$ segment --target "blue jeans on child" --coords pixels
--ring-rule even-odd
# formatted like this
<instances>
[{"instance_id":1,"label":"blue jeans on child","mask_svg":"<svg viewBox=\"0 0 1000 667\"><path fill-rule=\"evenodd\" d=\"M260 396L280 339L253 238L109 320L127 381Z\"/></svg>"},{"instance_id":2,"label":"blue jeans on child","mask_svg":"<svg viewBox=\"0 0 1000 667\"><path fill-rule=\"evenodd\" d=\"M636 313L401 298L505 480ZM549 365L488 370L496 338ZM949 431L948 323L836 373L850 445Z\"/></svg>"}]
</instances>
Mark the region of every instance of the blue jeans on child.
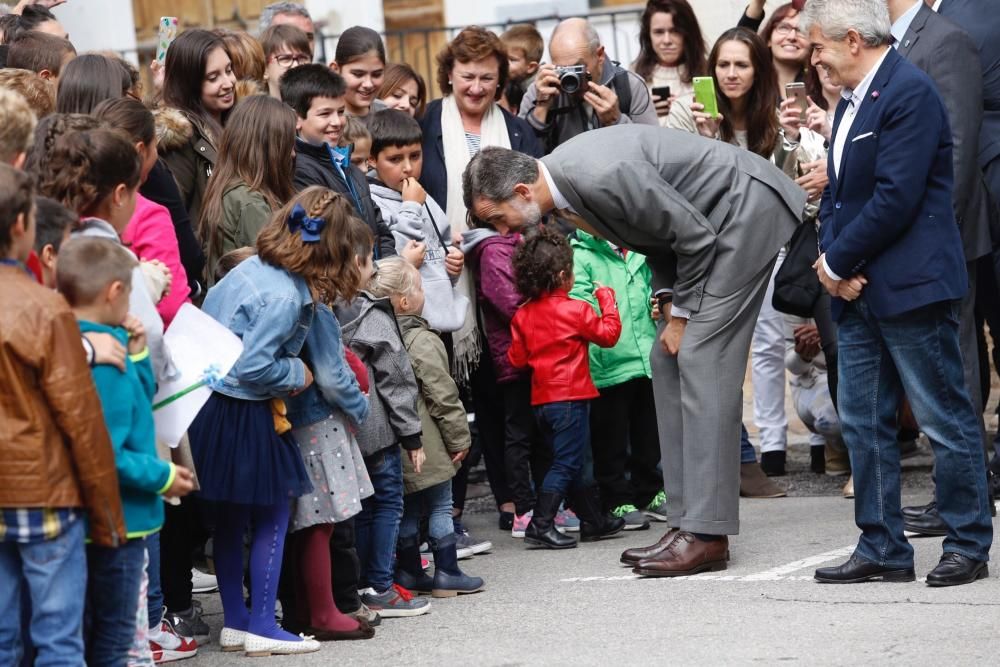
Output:
<instances>
[{"instance_id":1,"label":"blue jeans on child","mask_svg":"<svg viewBox=\"0 0 1000 667\"><path fill-rule=\"evenodd\" d=\"M161 584L160 565L161 561L160 554L160 532L146 536L146 546L149 557L147 570L149 579L148 581L147 602L149 629L158 629L162 621L164 599Z\"/></svg>"},{"instance_id":2,"label":"blue jeans on child","mask_svg":"<svg viewBox=\"0 0 1000 667\"><path fill-rule=\"evenodd\" d=\"M409 538L418 540L421 518L428 516L428 532L432 549L435 541L453 533L451 479L424 489L405 495L403 516L399 527L399 538L401 542Z\"/></svg>"},{"instance_id":3,"label":"blue jeans on child","mask_svg":"<svg viewBox=\"0 0 1000 667\"><path fill-rule=\"evenodd\" d=\"M145 558L145 539L139 538L128 540L118 548L107 548L91 544L87 546L87 565L88 569L87 600L85 627L87 664L114 667L126 665L129 651L136 631L136 617L141 579Z\"/></svg>"},{"instance_id":4,"label":"blue jeans on child","mask_svg":"<svg viewBox=\"0 0 1000 667\"><path fill-rule=\"evenodd\" d=\"M396 444L365 458L365 462L375 494L362 500L362 510L355 518L356 546L362 570L361 575L362 586L369 586L380 594L392 587L396 544L403 512L403 484L401 458L401 448Z\"/></svg>"},{"instance_id":5,"label":"blue jeans on child","mask_svg":"<svg viewBox=\"0 0 1000 667\"><path fill-rule=\"evenodd\" d=\"M84 650L82 624L87 578L87 567L84 547L85 521L78 519L69 524L61 535L53 539L29 543L0 542L0 624L0 665L18 665L24 648L22 641L22 595L25 586L30 591L31 607L29 635L37 654L34 664L38 667L84 665Z\"/></svg>"},{"instance_id":6,"label":"blue jeans on child","mask_svg":"<svg viewBox=\"0 0 1000 667\"><path fill-rule=\"evenodd\" d=\"M566 401L543 404L534 408L539 427L551 448L553 457L552 464L542 483L542 491L564 495L574 488L580 485L585 450L590 447L589 401Z\"/></svg>"}]
</instances>

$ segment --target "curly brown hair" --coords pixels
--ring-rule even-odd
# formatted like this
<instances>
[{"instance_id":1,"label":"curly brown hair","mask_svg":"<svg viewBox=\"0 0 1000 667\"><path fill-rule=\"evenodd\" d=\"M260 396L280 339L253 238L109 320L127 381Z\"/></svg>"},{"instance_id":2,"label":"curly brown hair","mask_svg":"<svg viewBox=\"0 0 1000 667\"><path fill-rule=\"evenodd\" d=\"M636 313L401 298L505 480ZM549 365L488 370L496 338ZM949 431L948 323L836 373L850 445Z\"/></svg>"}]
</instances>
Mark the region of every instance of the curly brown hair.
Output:
<instances>
[{"instance_id":1,"label":"curly brown hair","mask_svg":"<svg viewBox=\"0 0 1000 667\"><path fill-rule=\"evenodd\" d=\"M437 56L437 82L443 95L449 95L453 89L450 79L452 70L456 62L464 63L475 62L491 57L496 58L498 65L498 85L496 90L495 99L500 99L506 86L509 75L509 63L507 49L496 34L479 26L470 26L463 29Z\"/></svg>"},{"instance_id":2,"label":"curly brown hair","mask_svg":"<svg viewBox=\"0 0 1000 667\"><path fill-rule=\"evenodd\" d=\"M338 297L350 301L361 286L361 273L355 261L357 240L354 226L364 224L355 217L353 205L343 196L321 186L310 186L273 214L271 219L256 238L257 253L262 261L302 277L307 283L315 299L331 305ZM315 243L303 243L300 234L289 229L288 220L295 205L301 205L309 217L322 217L326 222L320 233L320 241Z\"/></svg>"},{"instance_id":3,"label":"curly brown hair","mask_svg":"<svg viewBox=\"0 0 1000 667\"><path fill-rule=\"evenodd\" d=\"M549 291L566 286L567 278L573 275L573 252L565 236L543 225L539 225L527 233L517 248L513 257L513 265L517 290L528 299L534 299Z\"/></svg>"}]
</instances>

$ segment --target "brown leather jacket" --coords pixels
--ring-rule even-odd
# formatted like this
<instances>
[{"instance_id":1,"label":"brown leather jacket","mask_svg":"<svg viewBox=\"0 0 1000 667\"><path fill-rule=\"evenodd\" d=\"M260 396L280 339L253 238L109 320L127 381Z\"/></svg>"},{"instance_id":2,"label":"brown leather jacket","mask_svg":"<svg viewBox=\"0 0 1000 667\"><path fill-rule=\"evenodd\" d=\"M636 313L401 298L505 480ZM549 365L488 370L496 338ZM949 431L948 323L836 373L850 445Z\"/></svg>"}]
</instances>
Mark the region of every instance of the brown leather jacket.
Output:
<instances>
[{"instance_id":1,"label":"brown leather jacket","mask_svg":"<svg viewBox=\"0 0 1000 667\"><path fill-rule=\"evenodd\" d=\"M79 328L65 300L55 292L36 284L20 267L0 265L0 508L85 507L89 516L91 539L101 546L117 546L125 541L125 530L113 449L104 422L99 398L81 345Z\"/></svg>"}]
</instances>

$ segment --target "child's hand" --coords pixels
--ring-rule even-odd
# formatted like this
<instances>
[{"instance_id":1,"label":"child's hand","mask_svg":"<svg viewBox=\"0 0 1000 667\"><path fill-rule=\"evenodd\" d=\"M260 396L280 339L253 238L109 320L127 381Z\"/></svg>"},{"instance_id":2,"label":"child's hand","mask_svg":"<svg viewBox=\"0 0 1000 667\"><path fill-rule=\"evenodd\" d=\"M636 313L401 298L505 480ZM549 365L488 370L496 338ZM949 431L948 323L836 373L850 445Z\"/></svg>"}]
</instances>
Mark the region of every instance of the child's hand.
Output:
<instances>
[{"instance_id":1,"label":"child's hand","mask_svg":"<svg viewBox=\"0 0 1000 667\"><path fill-rule=\"evenodd\" d=\"M469 452L469 448L461 451L451 454L451 462L456 466L460 465L464 459L468 456Z\"/></svg>"},{"instance_id":2,"label":"child's hand","mask_svg":"<svg viewBox=\"0 0 1000 667\"><path fill-rule=\"evenodd\" d=\"M411 239L406 244L400 254L404 259L416 268L420 268L424 260L426 249L426 244L422 242L418 242Z\"/></svg>"},{"instance_id":3,"label":"child's hand","mask_svg":"<svg viewBox=\"0 0 1000 667\"><path fill-rule=\"evenodd\" d=\"M124 373L125 369L126 348L113 335L105 333L89 332L83 335L90 343L94 350L94 365L110 365L114 366Z\"/></svg>"},{"instance_id":4,"label":"child's hand","mask_svg":"<svg viewBox=\"0 0 1000 667\"><path fill-rule=\"evenodd\" d=\"M313 384L314 380L313 374L308 366L309 365L304 365L305 375L304 384L296 390L292 391L290 395L293 396L300 394Z\"/></svg>"},{"instance_id":5,"label":"child's hand","mask_svg":"<svg viewBox=\"0 0 1000 667\"><path fill-rule=\"evenodd\" d=\"M423 464L426 460L426 455L422 447L414 450L407 450L407 455L417 474L421 473Z\"/></svg>"},{"instance_id":6,"label":"child's hand","mask_svg":"<svg viewBox=\"0 0 1000 667\"><path fill-rule=\"evenodd\" d=\"M176 466L175 471L175 477L172 484L163 494L165 497L178 498L185 496L193 490L194 486L194 477L192 471L182 466Z\"/></svg>"},{"instance_id":7,"label":"child's hand","mask_svg":"<svg viewBox=\"0 0 1000 667\"><path fill-rule=\"evenodd\" d=\"M130 313L126 317L122 324L129 334L128 347L128 351L129 355L135 355L144 351L147 346L146 334L142 322L136 317Z\"/></svg>"},{"instance_id":8,"label":"child's hand","mask_svg":"<svg viewBox=\"0 0 1000 667\"><path fill-rule=\"evenodd\" d=\"M464 252L453 246L447 249L447 254L445 258L445 266L447 274L451 276L457 276L461 274L464 266Z\"/></svg>"},{"instance_id":9,"label":"child's hand","mask_svg":"<svg viewBox=\"0 0 1000 667\"><path fill-rule=\"evenodd\" d=\"M659 306L658 300L656 296L652 296L650 300L651 304L651 316L654 321L660 320L662 316Z\"/></svg>"},{"instance_id":10,"label":"child's hand","mask_svg":"<svg viewBox=\"0 0 1000 667\"><path fill-rule=\"evenodd\" d=\"M409 177L402 180L401 185L402 186L401 193L403 201L411 201L423 205L426 200L426 192L420 183L415 178Z\"/></svg>"}]
</instances>

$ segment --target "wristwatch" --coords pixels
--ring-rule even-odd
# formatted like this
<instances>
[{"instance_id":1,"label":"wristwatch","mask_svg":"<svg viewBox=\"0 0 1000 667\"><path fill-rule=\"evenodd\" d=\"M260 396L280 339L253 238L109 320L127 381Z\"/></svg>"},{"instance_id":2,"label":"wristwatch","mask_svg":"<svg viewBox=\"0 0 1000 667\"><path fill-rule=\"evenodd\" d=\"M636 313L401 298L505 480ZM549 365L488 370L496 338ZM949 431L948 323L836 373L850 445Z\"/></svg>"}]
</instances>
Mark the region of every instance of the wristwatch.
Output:
<instances>
[{"instance_id":1,"label":"wristwatch","mask_svg":"<svg viewBox=\"0 0 1000 667\"><path fill-rule=\"evenodd\" d=\"M656 293L657 305L661 316L666 316L665 310L666 306L672 303L672 292L666 291Z\"/></svg>"}]
</instances>

